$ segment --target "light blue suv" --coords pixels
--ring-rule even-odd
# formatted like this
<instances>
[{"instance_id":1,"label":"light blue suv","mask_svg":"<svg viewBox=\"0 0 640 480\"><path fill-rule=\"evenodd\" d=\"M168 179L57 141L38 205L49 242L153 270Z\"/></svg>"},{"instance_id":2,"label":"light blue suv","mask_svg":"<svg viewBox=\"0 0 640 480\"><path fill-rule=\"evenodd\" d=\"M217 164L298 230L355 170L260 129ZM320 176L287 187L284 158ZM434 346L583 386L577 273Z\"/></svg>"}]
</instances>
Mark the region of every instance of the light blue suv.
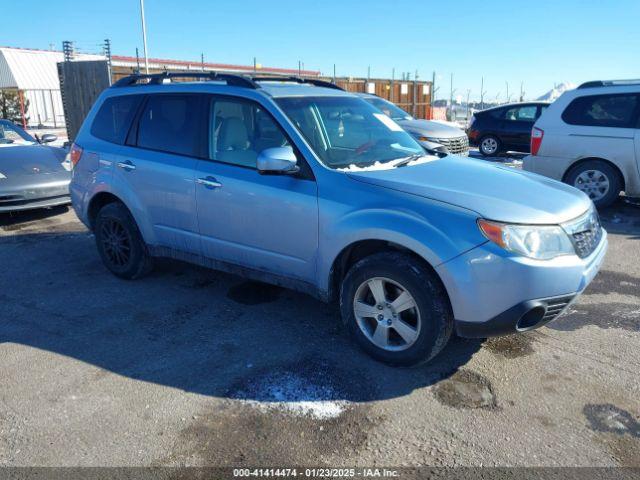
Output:
<instances>
[{"instance_id":1,"label":"light blue suv","mask_svg":"<svg viewBox=\"0 0 640 480\"><path fill-rule=\"evenodd\" d=\"M369 103L330 84L314 80L254 78L233 75L177 73L177 77L194 76L193 82L171 82L172 74L130 76L119 81L101 95L85 121L70 154L73 165L72 198L76 214L94 233L99 252L108 270L125 279L139 278L150 270L155 256L171 257L306 292L325 301L338 301L345 325L357 342L376 359L400 366L431 360L446 344L453 331L464 337L484 337L534 329L557 317L583 291L599 270L608 243L590 198L575 188L543 177L457 156L430 156L400 126Z\"/></svg>"}]
</instances>

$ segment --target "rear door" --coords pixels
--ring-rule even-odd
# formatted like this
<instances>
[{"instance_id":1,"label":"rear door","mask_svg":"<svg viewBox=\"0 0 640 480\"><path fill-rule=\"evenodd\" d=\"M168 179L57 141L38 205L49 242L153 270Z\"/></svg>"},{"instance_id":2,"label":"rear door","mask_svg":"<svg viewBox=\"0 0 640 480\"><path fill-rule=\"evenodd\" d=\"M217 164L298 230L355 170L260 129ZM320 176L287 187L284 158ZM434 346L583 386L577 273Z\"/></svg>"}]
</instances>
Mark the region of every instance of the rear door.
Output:
<instances>
[{"instance_id":1,"label":"rear door","mask_svg":"<svg viewBox=\"0 0 640 480\"><path fill-rule=\"evenodd\" d=\"M503 127L503 143L513 149L520 151L528 151L530 147L530 136L532 128L539 115L538 105L525 105L523 106L516 106L506 109L504 114L502 123Z\"/></svg>"},{"instance_id":2,"label":"rear door","mask_svg":"<svg viewBox=\"0 0 640 480\"><path fill-rule=\"evenodd\" d=\"M130 208L137 209L139 214L145 218L153 230L154 244L198 254L200 250L195 202L194 172L198 159L204 155L205 120L202 96L197 94L153 94L147 96L129 133L126 145L115 160L114 180L131 193Z\"/></svg>"},{"instance_id":3,"label":"rear door","mask_svg":"<svg viewBox=\"0 0 640 480\"><path fill-rule=\"evenodd\" d=\"M256 168L257 157L262 150L292 144L276 121L262 106L250 100L224 96L211 96L209 103L210 107L208 159L198 161L196 177L196 201L203 253L205 257L311 283L315 281L315 269L318 244L318 208L316 183L308 166L298 152L298 164L302 169L299 175L261 175Z\"/></svg>"}]
</instances>

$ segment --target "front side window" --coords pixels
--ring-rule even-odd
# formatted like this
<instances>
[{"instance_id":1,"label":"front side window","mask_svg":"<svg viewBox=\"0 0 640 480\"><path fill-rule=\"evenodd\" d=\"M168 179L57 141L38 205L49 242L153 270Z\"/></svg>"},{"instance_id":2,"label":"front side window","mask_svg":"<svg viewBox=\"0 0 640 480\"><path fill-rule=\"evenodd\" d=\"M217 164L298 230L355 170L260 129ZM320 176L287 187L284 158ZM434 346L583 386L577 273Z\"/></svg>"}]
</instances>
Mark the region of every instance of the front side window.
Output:
<instances>
[{"instance_id":1,"label":"front side window","mask_svg":"<svg viewBox=\"0 0 640 480\"><path fill-rule=\"evenodd\" d=\"M255 168L258 155L265 149L290 145L280 126L276 123L272 116L259 105L249 100L221 98L212 98L209 140L209 158L222 162L246 167Z\"/></svg>"},{"instance_id":2,"label":"front side window","mask_svg":"<svg viewBox=\"0 0 640 480\"><path fill-rule=\"evenodd\" d=\"M109 142L119 144L123 144L134 116L142 99L142 95L124 95L126 96L111 97L105 100L95 117L91 129L91 134L96 137Z\"/></svg>"},{"instance_id":3,"label":"front side window","mask_svg":"<svg viewBox=\"0 0 640 480\"><path fill-rule=\"evenodd\" d=\"M572 125L632 128L635 123L636 112L638 108L638 96L634 94L614 94L612 95L599 95L587 96L574 99L565 110L562 115L562 119L567 123Z\"/></svg>"},{"instance_id":4,"label":"front side window","mask_svg":"<svg viewBox=\"0 0 640 480\"><path fill-rule=\"evenodd\" d=\"M197 157L201 156L201 144L202 118L201 113L202 97L198 95L157 94L150 96L139 121L137 140L137 147L181 155Z\"/></svg>"},{"instance_id":5,"label":"front side window","mask_svg":"<svg viewBox=\"0 0 640 480\"><path fill-rule=\"evenodd\" d=\"M277 102L307 141L324 164L332 168L344 168L352 165L362 167L373 165L377 162L384 163L417 155L423 155L424 151L420 145L393 120L362 99L348 96L329 96L325 97L293 97L277 99Z\"/></svg>"},{"instance_id":6,"label":"front side window","mask_svg":"<svg viewBox=\"0 0 640 480\"><path fill-rule=\"evenodd\" d=\"M505 120L510 121L528 121L530 122L536 120L537 106L526 106L524 107L517 107L511 108L506 110L505 116Z\"/></svg>"}]
</instances>

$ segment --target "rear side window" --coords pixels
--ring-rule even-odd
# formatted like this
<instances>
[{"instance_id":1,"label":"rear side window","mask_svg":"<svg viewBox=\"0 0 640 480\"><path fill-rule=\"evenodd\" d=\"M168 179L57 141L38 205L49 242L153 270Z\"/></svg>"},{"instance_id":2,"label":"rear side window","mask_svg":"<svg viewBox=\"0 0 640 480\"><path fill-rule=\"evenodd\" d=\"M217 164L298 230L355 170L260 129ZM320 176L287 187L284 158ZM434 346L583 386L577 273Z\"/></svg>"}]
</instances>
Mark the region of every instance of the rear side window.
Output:
<instances>
[{"instance_id":1,"label":"rear side window","mask_svg":"<svg viewBox=\"0 0 640 480\"><path fill-rule=\"evenodd\" d=\"M124 144L125 139L130 127L133 118L142 99L141 95L128 95L108 98L100 108L95 118L91 128L91 134L96 137L109 142L119 144Z\"/></svg>"},{"instance_id":2,"label":"rear side window","mask_svg":"<svg viewBox=\"0 0 640 480\"><path fill-rule=\"evenodd\" d=\"M150 96L140 117L138 126L137 147L182 155L198 157L202 157L202 133L205 126L202 115L202 109L203 101L200 95L189 95L159 94Z\"/></svg>"},{"instance_id":3,"label":"rear side window","mask_svg":"<svg viewBox=\"0 0 640 480\"><path fill-rule=\"evenodd\" d=\"M562 119L567 123L572 125L631 128L635 126L638 106L638 95L632 94L616 94L614 95L596 95L577 98L571 102L562 115Z\"/></svg>"}]
</instances>

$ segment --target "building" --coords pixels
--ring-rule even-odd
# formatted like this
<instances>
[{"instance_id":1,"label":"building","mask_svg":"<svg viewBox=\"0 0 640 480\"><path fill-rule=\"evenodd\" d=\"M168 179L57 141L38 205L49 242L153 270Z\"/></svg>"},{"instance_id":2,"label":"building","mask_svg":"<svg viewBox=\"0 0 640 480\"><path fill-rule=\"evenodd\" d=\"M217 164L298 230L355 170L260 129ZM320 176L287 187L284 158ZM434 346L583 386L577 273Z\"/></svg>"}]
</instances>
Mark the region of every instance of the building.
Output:
<instances>
[{"instance_id":1,"label":"building","mask_svg":"<svg viewBox=\"0 0 640 480\"><path fill-rule=\"evenodd\" d=\"M60 87L57 70L57 63L64 61L63 52L5 47L0 47L0 90L6 90L17 91L21 100L28 108L23 123L26 127L64 127L65 122ZM93 60L104 58L96 55L78 55L77 60Z\"/></svg>"}]
</instances>

